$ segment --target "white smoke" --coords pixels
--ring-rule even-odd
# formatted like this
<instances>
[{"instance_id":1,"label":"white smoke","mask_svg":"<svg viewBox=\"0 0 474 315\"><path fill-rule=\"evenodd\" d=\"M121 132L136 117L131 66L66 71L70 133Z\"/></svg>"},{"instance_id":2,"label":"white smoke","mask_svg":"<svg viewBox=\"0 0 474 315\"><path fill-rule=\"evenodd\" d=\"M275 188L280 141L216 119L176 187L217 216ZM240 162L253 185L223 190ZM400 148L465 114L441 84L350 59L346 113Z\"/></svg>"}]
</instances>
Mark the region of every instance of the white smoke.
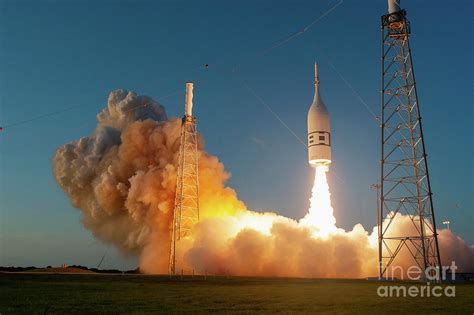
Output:
<instances>
[{"instance_id":1,"label":"white smoke","mask_svg":"<svg viewBox=\"0 0 474 315\"><path fill-rule=\"evenodd\" d=\"M83 225L103 242L115 245L124 253L138 255L141 271L148 273L167 273L171 224L176 182L176 170L180 137L180 119L168 119L163 106L147 97L123 90L110 93L107 106L97 117L97 126L92 135L64 145L58 149L53 159L53 172L58 183L68 196L73 206L81 210ZM225 185L229 175L217 158L206 153L199 137L200 222L195 227L192 238L181 242L178 258L182 263L178 268L221 274L314 277L358 277L373 276L377 274L377 237L375 229L370 235L359 223L347 233L341 229L333 229L323 237L315 237L315 229L310 223L311 215L300 222L271 213L260 213L247 210L245 204L237 198L235 191ZM471 270L473 266L474 249L448 230L441 230L439 238L443 262L448 263L455 259L461 269ZM409 228L406 216L398 216L393 223L401 230ZM408 264L408 256L398 263Z\"/></svg>"}]
</instances>

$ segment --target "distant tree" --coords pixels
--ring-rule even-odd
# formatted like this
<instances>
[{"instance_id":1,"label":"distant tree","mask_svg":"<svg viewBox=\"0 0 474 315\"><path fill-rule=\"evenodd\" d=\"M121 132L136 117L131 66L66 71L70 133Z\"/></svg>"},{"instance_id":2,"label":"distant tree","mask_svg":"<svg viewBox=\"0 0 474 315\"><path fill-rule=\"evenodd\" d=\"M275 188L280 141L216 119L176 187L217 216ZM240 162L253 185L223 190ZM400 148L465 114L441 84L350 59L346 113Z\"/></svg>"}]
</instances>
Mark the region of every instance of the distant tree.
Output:
<instances>
[{"instance_id":1,"label":"distant tree","mask_svg":"<svg viewBox=\"0 0 474 315\"><path fill-rule=\"evenodd\" d=\"M87 267L82 265L73 265L69 267L81 269L84 270L91 270Z\"/></svg>"}]
</instances>

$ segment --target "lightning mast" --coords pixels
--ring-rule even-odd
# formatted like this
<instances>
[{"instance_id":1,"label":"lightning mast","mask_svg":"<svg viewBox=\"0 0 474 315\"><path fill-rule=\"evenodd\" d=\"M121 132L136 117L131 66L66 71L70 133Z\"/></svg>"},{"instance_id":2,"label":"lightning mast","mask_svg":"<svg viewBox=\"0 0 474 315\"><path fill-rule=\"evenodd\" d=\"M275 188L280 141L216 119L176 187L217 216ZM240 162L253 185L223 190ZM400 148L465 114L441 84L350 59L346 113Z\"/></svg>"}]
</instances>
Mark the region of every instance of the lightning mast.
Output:
<instances>
[{"instance_id":1,"label":"lightning mast","mask_svg":"<svg viewBox=\"0 0 474 315\"><path fill-rule=\"evenodd\" d=\"M192 228L199 221L199 186L198 173L197 128L196 119L192 114L193 83L188 82L186 85L186 93L185 114L182 119L180 145L175 198L172 227L171 232L171 241L169 261L169 274L172 275L176 274L176 253L179 246L179 241L188 236Z\"/></svg>"},{"instance_id":2,"label":"lightning mast","mask_svg":"<svg viewBox=\"0 0 474 315\"><path fill-rule=\"evenodd\" d=\"M409 40L410 34L410 25L405 10L400 9L398 0L389 0L389 13L381 17L381 156L380 203L378 220L379 250L379 278L385 278L391 265L402 250L407 250L424 274L428 268L428 274L433 276L441 264L427 161L418 99ZM393 221L398 214L407 215L412 222L410 232L397 232L394 228Z\"/></svg>"}]
</instances>

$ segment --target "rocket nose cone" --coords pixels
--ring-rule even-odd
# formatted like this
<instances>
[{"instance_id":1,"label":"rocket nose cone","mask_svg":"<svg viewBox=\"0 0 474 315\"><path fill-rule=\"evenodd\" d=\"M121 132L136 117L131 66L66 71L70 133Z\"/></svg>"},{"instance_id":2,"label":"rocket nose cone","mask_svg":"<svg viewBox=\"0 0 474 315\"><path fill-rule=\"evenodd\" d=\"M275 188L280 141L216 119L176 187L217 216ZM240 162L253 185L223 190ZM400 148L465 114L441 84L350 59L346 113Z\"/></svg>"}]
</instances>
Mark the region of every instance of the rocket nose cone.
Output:
<instances>
[{"instance_id":1,"label":"rocket nose cone","mask_svg":"<svg viewBox=\"0 0 474 315\"><path fill-rule=\"evenodd\" d=\"M310 109L310 113L318 114L323 115L329 115L329 113L326 106L322 100L318 97L319 98L315 99L311 105Z\"/></svg>"}]
</instances>

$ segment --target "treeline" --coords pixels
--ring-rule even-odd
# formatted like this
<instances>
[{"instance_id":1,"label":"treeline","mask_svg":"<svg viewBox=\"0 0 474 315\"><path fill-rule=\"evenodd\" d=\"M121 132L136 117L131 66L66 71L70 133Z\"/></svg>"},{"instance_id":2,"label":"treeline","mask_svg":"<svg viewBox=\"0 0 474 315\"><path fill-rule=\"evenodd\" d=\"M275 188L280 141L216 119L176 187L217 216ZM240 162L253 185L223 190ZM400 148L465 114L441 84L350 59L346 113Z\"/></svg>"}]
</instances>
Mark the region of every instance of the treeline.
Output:
<instances>
[{"instance_id":1,"label":"treeline","mask_svg":"<svg viewBox=\"0 0 474 315\"><path fill-rule=\"evenodd\" d=\"M128 270L124 271L116 269L106 269L88 268L87 266L77 265L70 265L66 267L64 267L65 269L69 268L73 268L100 273L111 273L109 274L116 273L137 274L141 274L138 268L132 270ZM43 268L39 268L34 266L23 267L13 266L4 267L6 266L0 266L0 272L22 272L33 271L39 269L48 269L53 268L52 266L48 266Z\"/></svg>"},{"instance_id":2,"label":"treeline","mask_svg":"<svg viewBox=\"0 0 474 315\"><path fill-rule=\"evenodd\" d=\"M0 272L21 272L34 270L39 268L33 266L25 267L17 267L13 266L7 267L0 266Z\"/></svg>"},{"instance_id":3,"label":"treeline","mask_svg":"<svg viewBox=\"0 0 474 315\"><path fill-rule=\"evenodd\" d=\"M116 269L105 269L89 268L85 266L79 265L71 265L67 267L70 267L85 270L86 270L98 273L119 273L134 274L138 274L140 273L139 268L138 268L131 270L124 271Z\"/></svg>"}]
</instances>

